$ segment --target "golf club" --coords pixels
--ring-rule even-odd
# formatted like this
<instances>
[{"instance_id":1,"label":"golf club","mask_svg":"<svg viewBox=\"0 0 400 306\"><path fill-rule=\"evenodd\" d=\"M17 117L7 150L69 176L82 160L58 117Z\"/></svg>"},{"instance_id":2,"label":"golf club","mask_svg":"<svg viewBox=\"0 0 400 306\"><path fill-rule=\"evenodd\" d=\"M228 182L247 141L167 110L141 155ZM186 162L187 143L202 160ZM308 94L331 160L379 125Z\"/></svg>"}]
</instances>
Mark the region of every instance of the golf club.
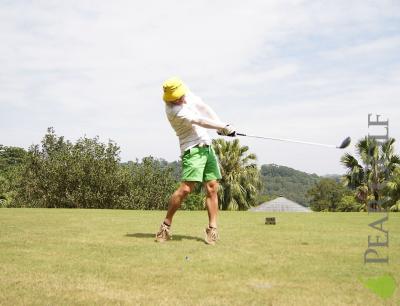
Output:
<instances>
[{"instance_id":1,"label":"golf club","mask_svg":"<svg viewBox=\"0 0 400 306\"><path fill-rule=\"evenodd\" d=\"M303 141L290 139L284 139L280 138L266 137L253 135L249 135L241 133L236 133L237 136L243 136L247 137L263 139L279 141L297 143L305 144L309 145L322 146L332 148L343 149L349 146L351 142L351 138L347 137L343 140L339 146L332 145L328 144L325 144L310 142Z\"/></svg>"}]
</instances>

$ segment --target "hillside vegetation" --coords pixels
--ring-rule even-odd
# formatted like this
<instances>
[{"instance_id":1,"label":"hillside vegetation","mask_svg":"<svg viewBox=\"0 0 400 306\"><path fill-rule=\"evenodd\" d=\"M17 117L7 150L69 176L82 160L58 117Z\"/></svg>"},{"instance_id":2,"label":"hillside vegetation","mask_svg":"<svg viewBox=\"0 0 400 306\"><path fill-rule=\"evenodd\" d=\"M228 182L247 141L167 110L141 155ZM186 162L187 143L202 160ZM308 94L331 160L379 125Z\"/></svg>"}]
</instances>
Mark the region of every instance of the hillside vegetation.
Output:
<instances>
[{"instance_id":1,"label":"hillside vegetation","mask_svg":"<svg viewBox=\"0 0 400 306\"><path fill-rule=\"evenodd\" d=\"M263 184L261 194L273 197L283 196L305 206L308 206L307 191L315 185L322 178L315 174L310 174L284 166L273 164L269 164L265 165L262 165L260 173Z\"/></svg>"}]
</instances>

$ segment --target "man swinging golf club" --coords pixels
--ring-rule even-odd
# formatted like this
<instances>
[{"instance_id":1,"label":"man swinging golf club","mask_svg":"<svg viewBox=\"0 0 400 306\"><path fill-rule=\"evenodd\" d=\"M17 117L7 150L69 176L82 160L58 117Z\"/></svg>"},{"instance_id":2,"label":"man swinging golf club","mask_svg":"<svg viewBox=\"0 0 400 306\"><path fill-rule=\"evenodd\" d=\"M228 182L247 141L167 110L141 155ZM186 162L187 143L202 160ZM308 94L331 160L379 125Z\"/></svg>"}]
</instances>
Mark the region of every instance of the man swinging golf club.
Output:
<instances>
[{"instance_id":1,"label":"man swinging golf club","mask_svg":"<svg viewBox=\"0 0 400 306\"><path fill-rule=\"evenodd\" d=\"M208 212L209 224L205 231L205 243L214 245L218 238L217 224L218 202L218 180L221 179L221 175L217 158L211 144L211 140L206 129L213 129L217 130L219 134L227 136L236 136L235 128L221 121L213 110L198 97L188 90L188 89L180 79L174 77L167 80L163 84L165 107L167 117L172 127L175 131L179 139L182 161L182 176L181 183L177 190L173 193L170 199L167 214L156 235L156 241L161 242L171 239L171 226L173 217L175 213L189 193L194 189L196 182L203 182L206 193L206 205Z\"/></svg>"}]
</instances>

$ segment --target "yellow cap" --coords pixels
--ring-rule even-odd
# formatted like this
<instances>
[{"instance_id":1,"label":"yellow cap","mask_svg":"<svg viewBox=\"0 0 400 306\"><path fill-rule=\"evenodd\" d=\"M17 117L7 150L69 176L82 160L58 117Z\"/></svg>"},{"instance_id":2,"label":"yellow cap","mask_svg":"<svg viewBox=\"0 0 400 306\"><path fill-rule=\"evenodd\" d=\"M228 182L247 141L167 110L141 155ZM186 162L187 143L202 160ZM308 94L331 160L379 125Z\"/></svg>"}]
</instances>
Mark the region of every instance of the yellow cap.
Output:
<instances>
[{"instance_id":1,"label":"yellow cap","mask_svg":"<svg viewBox=\"0 0 400 306\"><path fill-rule=\"evenodd\" d=\"M163 99L166 102L172 102L179 99L184 95L186 94L187 89L183 82L179 78L175 77L172 77L164 82L163 84L163 88L164 92Z\"/></svg>"}]
</instances>

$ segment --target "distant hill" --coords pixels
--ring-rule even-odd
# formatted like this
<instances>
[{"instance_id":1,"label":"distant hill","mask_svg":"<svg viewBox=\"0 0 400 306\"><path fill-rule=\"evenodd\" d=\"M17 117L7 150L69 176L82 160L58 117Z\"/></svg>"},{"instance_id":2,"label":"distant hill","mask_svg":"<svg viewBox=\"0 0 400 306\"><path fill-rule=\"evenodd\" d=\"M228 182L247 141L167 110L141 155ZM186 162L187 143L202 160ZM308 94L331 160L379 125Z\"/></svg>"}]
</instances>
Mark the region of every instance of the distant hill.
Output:
<instances>
[{"instance_id":1,"label":"distant hill","mask_svg":"<svg viewBox=\"0 0 400 306\"><path fill-rule=\"evenodd\" d=\"M317 182L323 177L314 174L310 174L287 167L274 164L261 165L261 176L263 183L263 188L261 194L265 194L272 197L282 196L305 206L308 206L306 195L306 192Z\"/></svg>"},{"instance_id":2,"label":"distant hill","mask_svg":"<svg viewBox=\"0 0 400 306\"><path fill-rule=\"evenodd\" d=\"M323 178L329 178L334 180L339 183L341 181L341 177L343 176L336 174L326 174L328 175L324 175Z\"/></svg>"}]
</instances>

